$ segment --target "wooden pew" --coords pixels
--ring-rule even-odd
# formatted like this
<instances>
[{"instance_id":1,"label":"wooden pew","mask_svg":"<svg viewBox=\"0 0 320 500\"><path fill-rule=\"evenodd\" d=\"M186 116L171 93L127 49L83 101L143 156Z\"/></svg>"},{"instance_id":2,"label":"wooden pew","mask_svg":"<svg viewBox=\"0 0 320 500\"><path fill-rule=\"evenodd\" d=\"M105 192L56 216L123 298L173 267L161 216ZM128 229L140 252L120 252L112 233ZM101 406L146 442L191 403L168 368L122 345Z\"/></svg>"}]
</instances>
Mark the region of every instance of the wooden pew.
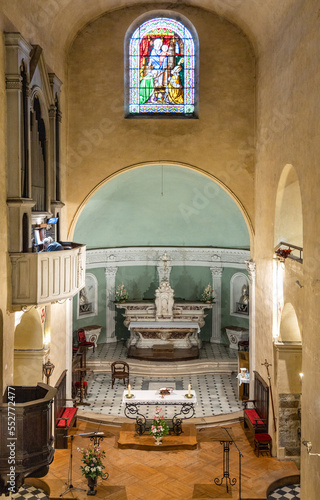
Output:
<instances>
[{"instance_id":1,"label":"wooden pew","mask_svg":"<svg viewBox=\"0 0 320 500\"><path fill-rule=\"evenodd\" d=\"M243 401L244 409L244 427L250 429L254 434L263 433L268 433L269 398L269 388L267 384L258 372L254 371L254 399L252 400ZM250 403L251 407L247 408Z\"/></svg>"},{"instance_id":2,"label":"wooden pew","mask_svg":"<svg viewBox=\"0 0 320 500\"><path fill-rule=\"evenodd\" d=\"M64 370L61 375L55 386L55 388L58 390L54 399L55 415L55 449L68 449L68 441L67 439L68 431L71 427L75 427L77 422L77 409L75 406L75 400L66 399L66 374L67 370ZM73 407L67 407L67 401L73 401Z\"/></svg>"}]
</instances>

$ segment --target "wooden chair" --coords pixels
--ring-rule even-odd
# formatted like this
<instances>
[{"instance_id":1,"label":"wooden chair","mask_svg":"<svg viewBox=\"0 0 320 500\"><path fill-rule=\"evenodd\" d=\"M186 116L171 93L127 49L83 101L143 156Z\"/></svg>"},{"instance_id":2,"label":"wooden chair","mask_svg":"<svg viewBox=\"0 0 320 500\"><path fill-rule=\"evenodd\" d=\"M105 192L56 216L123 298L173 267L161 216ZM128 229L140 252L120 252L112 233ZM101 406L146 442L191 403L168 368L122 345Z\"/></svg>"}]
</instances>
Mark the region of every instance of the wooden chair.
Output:
<instances>
[{"instance_id":1,"label":"wooden chair","mask_svg":"<svg viewBox=\"0 0 320 500\"><path fill-rule=\"evenodd\" d=\"M111 364L112 385L112 389L116 378L117 379L123 380L125 386L125 382L127 379L127 384L129 384L129 366L126 362L120 361L116 361Z\"/></svg>"}]
</instances>

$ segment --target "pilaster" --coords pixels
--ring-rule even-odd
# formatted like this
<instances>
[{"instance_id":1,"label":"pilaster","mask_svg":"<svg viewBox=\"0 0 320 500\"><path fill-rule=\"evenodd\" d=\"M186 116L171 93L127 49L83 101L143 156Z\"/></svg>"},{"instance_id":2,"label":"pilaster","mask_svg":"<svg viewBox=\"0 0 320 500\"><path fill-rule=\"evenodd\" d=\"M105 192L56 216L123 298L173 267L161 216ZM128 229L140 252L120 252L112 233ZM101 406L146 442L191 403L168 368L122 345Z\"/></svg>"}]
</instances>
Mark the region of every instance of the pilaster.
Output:
<instances>
[{"instance_id":1,"label":"pilaster","mask_svg":"<svg viewBox=\"0 0 320 500\"><path fill-rule=\"evenodd\" d=\"M115 342L115 309L114 301L115 295L115 286L116 274L119 267L106 267L105 271L106 281L106 342Z\"/></svg>"},{"instance_id":2,"label":"pilaster","mask_svg":"<svg viewBox=\"0 0 320 500\"><path fill-rule=\"evenodd\" d=\"M212 278L212 285L214 290L215 302L212 309L212 330L211 343L221 343L221 291L222 273L223 269L221 265L220 266L216 265L218 266L210 267Z\"/></svg>"},{"instance_id":3,"label":"pilaster","mask_svg":"<svg viewBox=\"0 0 320 500\"><path fill-rule=\"evenodd\" d=\"M250 375L250 379L253 380L253 373L256 368L255 365L255 291L256 269L256 265L253 259L246 261L247 270L250 283L250 289L249 312L249 361ZM250 384L250 393L249 397L252 398L254 389L253 384Z\"/></svg>"}]
</instances>

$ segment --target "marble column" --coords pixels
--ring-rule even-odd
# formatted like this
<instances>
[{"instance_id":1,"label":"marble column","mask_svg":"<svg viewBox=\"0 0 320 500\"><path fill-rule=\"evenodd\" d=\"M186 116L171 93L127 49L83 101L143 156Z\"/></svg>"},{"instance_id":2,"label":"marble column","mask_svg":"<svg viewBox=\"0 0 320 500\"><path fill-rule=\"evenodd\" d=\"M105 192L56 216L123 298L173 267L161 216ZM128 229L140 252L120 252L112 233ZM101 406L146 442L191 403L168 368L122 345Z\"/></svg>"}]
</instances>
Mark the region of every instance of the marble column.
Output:
<instances>
[{"instance_id":1,"label":"marble column","mask_svg":"<svg viewBox=\"0 0 320 500\"><path fill-rule=\"evenodd\" d=\"M105 271L106 281L106 343L116 342L115 331L115 307L114 303L115 295L115 284L116 274L119 267L106 267Z\"/></svg>"},{"instance_id":2,"label":"marble column","mask_svg":"<svg viewBox=\"0 0 320 500\"><path fill-rule=\"evenodd\" d=\"M253 260L246 261L246 262L247 271L250 283L250 289L249 312L249 362L250 376L250 380L253 380L253 373L255 369L255 287L256 265ZM251 400L254 396L254 388L253 384L250 384L250 392L249 397Z\"/></svg>"},{"instance_id":3,"label":"marble column","mask_svg":"<svg viewBox=\"0 0 320 500\"><path fill-rule=\"evenodd\" d=\"M215 300L215 304L213 304L212 311L212 333L210 341L213 343L221 343L221 290L222 274L223 268L220 266L210 267L210 269L212 276L212 284L214 291Z\"/></svg>"}]
</instances>

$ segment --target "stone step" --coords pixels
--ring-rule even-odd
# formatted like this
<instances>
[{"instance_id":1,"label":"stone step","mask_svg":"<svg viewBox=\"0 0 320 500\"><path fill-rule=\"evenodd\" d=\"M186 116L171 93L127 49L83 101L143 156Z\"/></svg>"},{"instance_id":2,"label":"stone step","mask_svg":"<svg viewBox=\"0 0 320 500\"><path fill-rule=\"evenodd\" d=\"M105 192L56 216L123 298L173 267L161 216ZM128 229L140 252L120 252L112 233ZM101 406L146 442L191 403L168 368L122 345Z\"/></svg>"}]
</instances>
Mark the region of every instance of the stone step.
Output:
<instances>
[{"instance_id":1,"label":"stone step","mask_svg":"<svg viewBox=\"0 0 320 500\"><path fill-rule=\"evenodd\" d=\"M131 359L127 361L130 368L130 374L136 376L161 377L190 375L213 374L238 372L238 365L237 360L195 360L174 362L150 361ZM88 362L87 363L87 368L94 373L107 373L111 372L111 360L93 360Z\"/></svg>"}]
</instances>

